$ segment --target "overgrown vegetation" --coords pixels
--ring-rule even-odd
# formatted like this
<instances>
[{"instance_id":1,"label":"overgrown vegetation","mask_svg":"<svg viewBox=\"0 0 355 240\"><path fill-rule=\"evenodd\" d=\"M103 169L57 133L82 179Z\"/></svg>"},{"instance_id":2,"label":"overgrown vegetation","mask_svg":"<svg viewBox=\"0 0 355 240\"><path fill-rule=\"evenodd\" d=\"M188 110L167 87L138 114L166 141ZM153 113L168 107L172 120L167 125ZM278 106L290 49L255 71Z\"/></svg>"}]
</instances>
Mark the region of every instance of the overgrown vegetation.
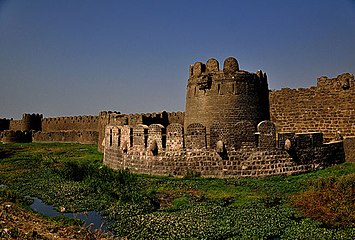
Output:
<instances>
[{"instance_id":1,"label":"overgrown vegetation","mask_svg":"<svg viewBox=\"0 0 355 240\"><path fill-rule=\"evenodd\" d=\"M117 236L125 236L131 239L147 238L162 239L275 239L355 239L354 218L355 164L347 163L311 173L294 176L279 176L257 179L204 179L194 172L189 172L185 178L159 177L133 174L126 170L114 171L102 165L102 154L98 153L95 145L29 143L31 144L0 145L0 183L7 186L0 188L0 198L15 202L27 195L40 198L45 202L53 205L58 209L63 206L68 211L100 210L116 222L111 226Z\"/></svg>"},{"instance_id":2,"label":"overgrown vegetation","mask_svg":"<svg viewBox=\"0 0 355 240\"><path fill-rule=\"evenodd\" d=\"M346 227L348 226L355 227L355 172L338 177L323 177L310 182L310 187L307 191L297 194L293 197L294 205L302 211L308 217L315 219L328 225L329 226L339 226Z\"/></svg>"}]
</instances>

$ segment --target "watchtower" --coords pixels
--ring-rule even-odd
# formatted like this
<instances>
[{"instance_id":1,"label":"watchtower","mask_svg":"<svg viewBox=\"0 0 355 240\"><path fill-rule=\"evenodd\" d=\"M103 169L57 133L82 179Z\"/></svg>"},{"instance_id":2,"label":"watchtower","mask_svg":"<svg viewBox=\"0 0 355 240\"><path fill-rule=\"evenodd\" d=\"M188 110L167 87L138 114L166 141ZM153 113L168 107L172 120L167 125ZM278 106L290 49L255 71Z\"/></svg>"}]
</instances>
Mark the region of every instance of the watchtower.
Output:
<instances>
[{"instance_id":1,"label":"watchtower","mask_svg":"<svg viewBox=\"0 0 355 240\"><path fill-rule=\"evenodd\" d=\"M42 123L43 115L41 114L28 114L24 113L22 119L22 130L25 131L35 130L36 131L41 131L42 129Z\"/></svg>"},{"instance_id":2,"label":"watchtower","mask_svg":"<svg viewBox=\"0 0 355 240\"><path fill-rule=\"evenodd\" d=\"M238 62L234 57L225 58L223 69L219 70L219 64L217 60L212 58L205 63L197 62L190 66L190 73L187 85L186 96L186 106L184 126L186 130L189 125L199 123L206 127L206 138L207 148L215 148L218 141L222 141L228 149L237 148L244 142L255 142L254 134L256 131L256 127L259 122L270 119L267 76L260 70L255 73L240 70Z\"/></svg>"}]
</instances>

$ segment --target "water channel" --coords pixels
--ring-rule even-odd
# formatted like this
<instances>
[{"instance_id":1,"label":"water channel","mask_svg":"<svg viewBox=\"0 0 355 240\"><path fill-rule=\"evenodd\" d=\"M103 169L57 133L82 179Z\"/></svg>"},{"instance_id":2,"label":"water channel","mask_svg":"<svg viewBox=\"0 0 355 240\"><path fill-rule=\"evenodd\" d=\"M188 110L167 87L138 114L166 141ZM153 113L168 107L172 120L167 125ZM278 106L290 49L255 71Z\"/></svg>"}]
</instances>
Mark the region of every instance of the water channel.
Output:
<instances>
[{"instance_id":1,"label":"water channel","mask_svg":"<svg viewBox=\"0 0 355 240\"><path fill-rule=\"evenodd\" d=\"M105 232L107 231L107 228L110 223L107 219L106 217L100 215L100 213L96 211L91 211L75 213L61 213L54 209L53 206L44 203L41 199L29 197L27 196L29 198L33 199L33 203L30 206L32 209L40 213L49 217L58 216L63 216L76 219L80 219L80 220L84 221L85 226L90 226L88 225L92 224L92 229L97 230L95 229L100 229Z\"/></svg>"}]
</instances>

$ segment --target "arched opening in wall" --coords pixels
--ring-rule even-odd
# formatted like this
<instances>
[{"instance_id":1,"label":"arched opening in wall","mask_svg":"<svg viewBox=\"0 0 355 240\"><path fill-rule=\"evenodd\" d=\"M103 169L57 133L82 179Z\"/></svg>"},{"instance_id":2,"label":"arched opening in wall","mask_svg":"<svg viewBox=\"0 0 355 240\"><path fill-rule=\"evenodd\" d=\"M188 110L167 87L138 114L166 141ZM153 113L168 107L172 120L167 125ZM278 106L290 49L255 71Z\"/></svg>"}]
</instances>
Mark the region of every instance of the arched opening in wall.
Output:
<instances>
[{"instance_id":1,"label":"arched opening in wall","mask_svg":"<svg viewBox=\"0 0 355 240\"><path fill-rule=\"evenodd\" d=\"M113 141L112 136L112 129L110 129L109 143L109 146L112 146L112 139Z\"/></svg>"},{"instance_id":2,"label":"arched opening in wall","mask_svg":"<svg viewBox=\"0 0 355 240\"><path fill-rule=\"evenodd\" d=\"M236 94L235 89L235 84L233 82L232 87L232 94Z\"/></svg>"},{"instance_id":3,"label":"arched opening in wall","mask_svg":"<svg viewBox=\"0 0 355 240\"><path fill-rule=\"evenodd\" d=\"M194 91L194 96L198 95L197 94L197 88L195 86Z\"/></svg>"},{"instance_id":4,"label":"arched opening in wall","mask_svg":"<svg viewBox=\"0 0 355 240\"><path fill-rule=\"evenodd\" d=\"M217 86L218 90L218 94L221 94L221 85L219 83Z\"/></svg>"}]
</instances>

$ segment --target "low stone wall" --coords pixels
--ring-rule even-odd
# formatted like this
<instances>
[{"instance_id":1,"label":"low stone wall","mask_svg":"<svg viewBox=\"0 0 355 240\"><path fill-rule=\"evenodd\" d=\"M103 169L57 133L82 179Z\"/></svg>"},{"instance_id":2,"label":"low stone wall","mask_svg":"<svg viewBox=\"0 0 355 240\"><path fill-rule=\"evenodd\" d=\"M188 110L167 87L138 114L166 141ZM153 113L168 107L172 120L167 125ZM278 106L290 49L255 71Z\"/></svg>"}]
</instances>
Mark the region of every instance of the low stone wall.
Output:
<instances>
[{"instance_id":1,"label":"low stone wall","mask_svg":"<svg viewBox=\"0 0 355 240\"><path fill-rule=\"evenodd\" d=\"M73 142L85 144L97 144L98 140L98 132L96 131L63 131L61 132L34 132L32 137L32 141L35 142Z\"/></svg>"},{"instance_id":2,"label":"low stone wall","mask_svg":"<svg viewBox=\"0 0 355 240\"><path fill-rule=\"evenodd\" d=\"M323 146L312 149L304 149L300 152L294 153L303 161L297 161L288 151L279 149L269 150L262 150L254 148L247 149L243 148L236 151L229 151L227 159L222 159L216 151L212 150L174 151L160 151L156 157L150 150L139 151L129 150L126 154L120 148L107 146L105 147L104 156L104 164L114 169L130 169L131 172L159 175L169 175L182 176L186 175L188 171L195 171L205 177L253 177L301 173L315 170L327 166L343 162L344 160L344 152L342 142L324 144ZM307 159L304 158L305 154Z\"/></svg>"}]
</instances>

